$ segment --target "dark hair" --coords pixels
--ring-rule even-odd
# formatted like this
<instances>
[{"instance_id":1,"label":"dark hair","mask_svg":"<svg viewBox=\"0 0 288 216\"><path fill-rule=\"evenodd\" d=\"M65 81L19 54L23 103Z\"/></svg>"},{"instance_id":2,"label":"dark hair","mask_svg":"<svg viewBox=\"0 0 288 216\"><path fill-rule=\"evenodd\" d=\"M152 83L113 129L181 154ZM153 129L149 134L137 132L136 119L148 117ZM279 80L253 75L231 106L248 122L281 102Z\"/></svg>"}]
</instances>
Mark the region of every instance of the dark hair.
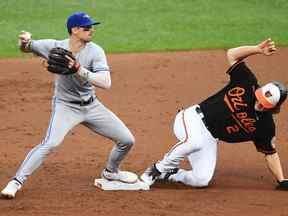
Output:
<instances>
[{"instance_id":1,"label":"dark hair","mask_svg":"<svg viewBox=\"0 0 288 216\"><path fill-rule=\"evenodd\" d=\"M280 113L281 107L282 106L277 106L269 110L272 114L276 114Z\"/></svg>"},{"instance_id":2,"label":"dark hair","mask_svg":"<svg viewBox=\"0 0 288 216\"><path fill-rule=\"evenodd\" d=\"M288 93L287 89L284 84L280 83L281 82L273 81L275 82L271 82L276 86L277 86L280 92L280 98L278 102L275 107L276 109L276 107L280 107L282 103L286 100L287 96L287 91Z\"/></svg>"}]
</instances>

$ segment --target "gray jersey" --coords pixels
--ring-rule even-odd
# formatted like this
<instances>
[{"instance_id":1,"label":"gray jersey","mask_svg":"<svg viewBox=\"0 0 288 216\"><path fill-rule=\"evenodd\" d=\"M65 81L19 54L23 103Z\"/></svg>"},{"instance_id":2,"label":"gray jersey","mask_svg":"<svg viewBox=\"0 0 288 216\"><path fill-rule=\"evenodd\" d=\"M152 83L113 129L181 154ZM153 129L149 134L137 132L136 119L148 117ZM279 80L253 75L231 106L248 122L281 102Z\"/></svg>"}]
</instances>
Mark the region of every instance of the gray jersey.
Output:
<instances>
[{"instance_id":1,"label":"gray jersey","mask_svg":"<svg viewBox=\"0 0 288 216\"><path fill-rule=\"evenodd\" d=\"M55 95L58 99L66 101L73 101L88 100L90 97L95 95L95 87L91 85L88 81L84 81L75 74L66 76L60 75L56 75L55 90ZM109 69L104 51L101 47L96 44L92 42L88 42L83 49L81 49L79 53L75 54L75 56L80 65L84 67L90 71L95 73L103 71L109 71ZM49 51L53 48L57 47L61 47L69 50L69 38L61 41L50 39L46 39L44 40L33 40L31 44L31 48L32 52L41 57L48 58Z\"/></svg>"}]
</instances>

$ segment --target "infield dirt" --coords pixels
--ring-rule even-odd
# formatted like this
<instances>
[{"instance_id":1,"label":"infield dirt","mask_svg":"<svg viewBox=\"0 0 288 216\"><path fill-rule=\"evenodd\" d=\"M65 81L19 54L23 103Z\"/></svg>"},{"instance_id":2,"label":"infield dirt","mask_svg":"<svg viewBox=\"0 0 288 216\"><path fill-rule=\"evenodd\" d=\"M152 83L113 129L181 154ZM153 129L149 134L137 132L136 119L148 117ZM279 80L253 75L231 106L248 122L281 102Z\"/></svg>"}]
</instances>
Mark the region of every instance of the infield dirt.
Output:
<instances>
[{"instance_id":1,"label":"infield dirt","mask_svg":"<svg viewBox=\"0 0 288 216\"><path fill-rule=\"evenodd\" d=\"M131 192L119 191L108 192L99 190L93 186L94 177L99 177L112 145L111 141L91 132L83 126L78 126L70 132L55 153L51 154L40 169L30 178L14 200L0 200L0 216L39 215L83 216L90 215L160 216L185 215L202 216L206 215L221 216L225 215L268 216L288 216L287 198L288 192L274 190L275 182L265 165L263 154L257 153L253 143L233 144L219 143L219 152L216 172L210 187L203 189L194 189L178 184L155 185L150 191L135 191ZM107 56L112 70L112 88L108 90L96 90L100 100L124 121L136 137L136 144L122 165L122 169L133 171L140 175L149 165L162 157L176 141L172 131L172 126L176 112L179 108L198 103L224 86L229 79L225 72L228 67L224 50L131 54L112 54ZM27 58L23 59L0 59L0 134L1 138L0 149L0 188L4 187L31 148L40 142L45 134L50 116L51 100L53 93L53 75L45 71L38 58ZM287 60L288 48L282 48L272 57L255 56L249 59L248 64L262 83L272 80L279 80L288 85ZM283 164L284 172L288 176L287 101L281 113L275 118L277 126L277 147ZM189 167L184 161L183 166Z\"/></svg>"}]
</instances>

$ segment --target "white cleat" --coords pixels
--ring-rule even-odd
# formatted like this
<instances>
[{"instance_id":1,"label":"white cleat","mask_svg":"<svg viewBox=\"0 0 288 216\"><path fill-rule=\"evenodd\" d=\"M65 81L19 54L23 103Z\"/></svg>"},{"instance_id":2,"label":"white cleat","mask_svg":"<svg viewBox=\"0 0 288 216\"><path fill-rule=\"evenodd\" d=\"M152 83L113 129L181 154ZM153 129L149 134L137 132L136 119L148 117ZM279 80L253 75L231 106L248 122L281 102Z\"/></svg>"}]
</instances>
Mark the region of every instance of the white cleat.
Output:
<instances>
[{"instance_id":1,"label":"white cleat","mask_svg":"<svg viewBox=\"0 0 288 216\"><path fill-rule=\"evenodd\" d=\"M102 178L107 180L110 181L117 181L129 184L133 184L137 182L138 180L138 176L134 173L127 171L122 171L118 170L117 172L112 172L106 169L104 169L101 174Z\"/></svg>"},{"instance_id":2,"label":"white cleat","mask_svg":"<svg viewBox=\"0 0 288 216\"><path fill-rule=\"evenodd\" d=\"M160 177L161 173L156 167L154 163L151 167L147 168L144 172L140 177L140 179L150 187L151 185L155 183L156 180Z\"/></svg>"},{"instance_id":3,"label":"white cleat","mask_svg":"<svg viewBox=\"0 0 288 216\"><path fill-rule=\"evenodd\" d=\"M9 181L9 182L5 188L1 191L1 196L6 199L11 199L15 198L15 196L18 190L20 190L22 186L19 182L13 179L14 180Z\"/></svg>"}]
</instances>

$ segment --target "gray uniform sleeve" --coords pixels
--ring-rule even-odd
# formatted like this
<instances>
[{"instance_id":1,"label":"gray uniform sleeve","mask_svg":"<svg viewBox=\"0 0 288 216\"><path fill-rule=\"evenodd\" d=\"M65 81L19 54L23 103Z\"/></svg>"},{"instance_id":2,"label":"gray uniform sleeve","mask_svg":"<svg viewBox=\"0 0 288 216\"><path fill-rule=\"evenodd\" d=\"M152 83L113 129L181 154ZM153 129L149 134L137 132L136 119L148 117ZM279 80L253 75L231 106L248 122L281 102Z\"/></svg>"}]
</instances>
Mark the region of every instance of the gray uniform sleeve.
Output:
<instances>
[{"instance_id":1,"label":"gray uniform sleeve","mask_svg":"<svg viewBox=\"0 0 288 216\"><path fill-rule=\"evenodd\" d=\"M107 71L109 71L109 65L108 67L106 56L104 51L101 47L97 46L98 47L94 47L93 52L94 50L94 57L92 63L92 72Z\"/></svg>"},{"instance_id":2,"label":"gray uniform sleeve","mask_svg":"<svg viewBox=\"0 0 288 216\"><path fill-rule=\"evenodd\" d=\"M49 52L52 48L56 47L56 40L50 39L45 39L41 40L32 40L30 47L31 51L35 54L39 56L43 57L47 59L48 57Z\"/></svg>"}]
</instances>

